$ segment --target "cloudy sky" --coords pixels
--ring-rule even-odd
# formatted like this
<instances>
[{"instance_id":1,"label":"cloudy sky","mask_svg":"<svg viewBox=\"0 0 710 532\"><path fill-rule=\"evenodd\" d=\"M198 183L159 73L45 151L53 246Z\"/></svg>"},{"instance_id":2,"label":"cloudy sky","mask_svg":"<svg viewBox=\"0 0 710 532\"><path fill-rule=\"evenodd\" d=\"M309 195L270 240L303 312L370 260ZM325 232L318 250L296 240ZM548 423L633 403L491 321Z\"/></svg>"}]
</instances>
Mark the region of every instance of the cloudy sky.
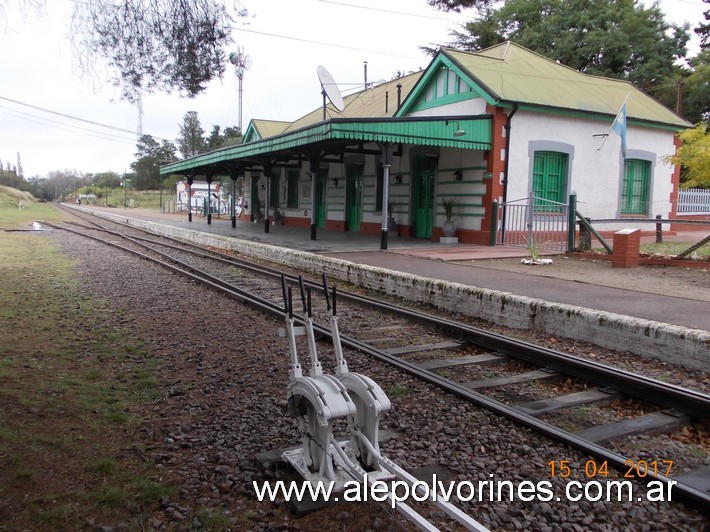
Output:
<instances>
[{"instance_id":1,"label":"cloudy sky","mask_svg":"<svg viewBox=\"0 0 710 532\"><path fill-rule=\"evenodd\" d=\"M396 71L410 72L426 67L430 59L418 50L418 46L444 44L450 40L448 32L467 20L471 15L442 13L428 6L425 0L242 0L250 15L249 24L234 27L234 51L240 46L251 59L252 67L244 76L242 121L244 129L252 118L293 121L321 105L320 87L316 72L318 65L326 67L345 94L362 86L366 60L368 82L391 78ZM97 86L88 80L82 80L73 72L71 45L67 37L72 0L50 0L44 16L23 15L10 8L5 19L0 18L0 161L15 165L19 151L25 177L42 176L53 170L76 170L80 172L128 171L134 158L138 113L136 106L120 100L120 93L109 85ZM225 77L210 84L206 92L193 99L157 94L143 96L142 132L174 141L186 111L197 111L203 128L208 131L216 124L222 127L238 125L238 86L234 69L229 65ZM670 22L698 24L704 9L702 0L661 0L661 6ZM697 48L697 38L690 45ZM11 5L22 2L10 0Z\"/></svg>"}]
</instances>

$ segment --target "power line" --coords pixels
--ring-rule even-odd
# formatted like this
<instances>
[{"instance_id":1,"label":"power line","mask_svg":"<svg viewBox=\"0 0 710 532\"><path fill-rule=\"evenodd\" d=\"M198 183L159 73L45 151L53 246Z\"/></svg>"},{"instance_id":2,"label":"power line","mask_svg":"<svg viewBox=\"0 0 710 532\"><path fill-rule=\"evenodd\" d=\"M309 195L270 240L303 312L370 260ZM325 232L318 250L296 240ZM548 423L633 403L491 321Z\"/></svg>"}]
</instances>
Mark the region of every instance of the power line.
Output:
<instances>
[{"instance_id":1,"label":"power line","mask_svg":"<svg viewBox=\"0 0 710 532\"><path fill-rule=\"evenodd\" d=\"M2 113L34 123L44 126L74 133L82 134L96 138L129 144L135 145L135 140L123 137L109 133L101 132L48 119L39 117L0 105L0 109L5 109L6 111L0 111ZM55 125L46 122L52 122L60 125ZM20 115L27 115L25 116L18 116ZM76 130L83 130L84 132Z\"/></svg>"},{"instance_id":2,"label":"power line","mask_svg":"<svg viewBox=\"0 0 710 532\"><path fill-rule=\"evenodd\" d=\"M454 20L441 17L411 13L378 8L343 2L340 2L332 0L318 0L319 2L332 4L341 6L386 13L402 16L407 16L421 18L428 20L437 20L453 24L457 24L458 22Z\"/></svg>"},{"instance_id":3,"label":"power line","mask_svg":"<svg viewBox=\"0 0 710 532\"><path fill-rule=\"evenodd\" d=\"M49 113L82 122L105 128L124 133L127 133L133 136L137 135L136 131L98 122L93 121L42 107L12 99L6 97L0 96L0 100L2 100L27 107L44 112ZM153 138L161 140L168 140L161 137L153 136Z\"/></svg>"},{"instance_id":4,"label":"power line","mask_svg":"<svg viewBox=\"0 0 710 532\"><path fill-rule=\"evenodd\" d=\"M232 30L239 32L249 33L272 37L318 45L338 48L381 55L418 60L422 58L418 57L408 56L404 55L391 53L380 50L374 50L348 46L301 38L291 36L281 35L242 28L234 28L233 26Z\"/></svg>"}]
</instances>

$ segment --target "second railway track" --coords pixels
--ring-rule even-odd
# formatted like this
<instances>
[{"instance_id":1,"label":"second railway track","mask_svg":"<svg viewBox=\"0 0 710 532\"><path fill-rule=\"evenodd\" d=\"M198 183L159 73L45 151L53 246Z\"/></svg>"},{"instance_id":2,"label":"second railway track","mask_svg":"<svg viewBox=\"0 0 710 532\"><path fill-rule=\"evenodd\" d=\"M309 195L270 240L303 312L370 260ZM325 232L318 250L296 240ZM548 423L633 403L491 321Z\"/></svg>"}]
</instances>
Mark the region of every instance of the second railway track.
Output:
<instances>
[{"instance_id":1,"label":"second railway track","mask_svg":"<svg viewBox=\"0 0 710 532\"><path fill-rule=\"evenodd\" d=\"M681 475L616 453L605 444L635 433L679 430L688 425L706 422L710 408L710 397L698 391L682 388L474 327L469 324L394 305L386 301L341 290L339 310L343 345L393 365L446 391L582 451L596 460L635 478L655 477L664 482L673 480L676 497L707 512L710 507L710 495L686 470ZM297 275L219 252L110 222L97 223L83 214L83 223L56 226L132 252L217 289L276 316L284 315L280 286L282 274L292 284L297 283ZM562 409L582 406L600 419L580 420L581 428L555 426L555 419ZM315 305L316 332L323 338L329 337L325 305ZM617 409L627 409L622 415L615 413L613 422L603 422L604 405L610 403ZM306 283L313 290L321 290L321 280L314 279ZM531 386L539 393L528 393Z\"/></svg>"}]
</instances>

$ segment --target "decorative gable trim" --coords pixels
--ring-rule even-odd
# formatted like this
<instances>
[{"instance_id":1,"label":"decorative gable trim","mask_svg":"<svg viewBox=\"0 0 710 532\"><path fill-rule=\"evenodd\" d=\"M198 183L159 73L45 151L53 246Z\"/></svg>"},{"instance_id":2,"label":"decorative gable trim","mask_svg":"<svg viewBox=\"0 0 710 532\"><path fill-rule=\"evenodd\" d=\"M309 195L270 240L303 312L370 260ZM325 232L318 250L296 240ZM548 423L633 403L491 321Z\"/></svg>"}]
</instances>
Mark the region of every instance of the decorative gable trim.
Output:
<instances>
[{"instance_id":1,"label":"decorative gable trim","mask_svg":"<svg viewBox=\"0 0 710 532\"><path fill-rule=\"evenodd\" d=\"M427 68L424 74L409 94L395 115L397 118L420 110L435 108L453 103L483 97L489 105L495 102L475 81L467 72L440 51Z\"/></svg>"}]
</instances>

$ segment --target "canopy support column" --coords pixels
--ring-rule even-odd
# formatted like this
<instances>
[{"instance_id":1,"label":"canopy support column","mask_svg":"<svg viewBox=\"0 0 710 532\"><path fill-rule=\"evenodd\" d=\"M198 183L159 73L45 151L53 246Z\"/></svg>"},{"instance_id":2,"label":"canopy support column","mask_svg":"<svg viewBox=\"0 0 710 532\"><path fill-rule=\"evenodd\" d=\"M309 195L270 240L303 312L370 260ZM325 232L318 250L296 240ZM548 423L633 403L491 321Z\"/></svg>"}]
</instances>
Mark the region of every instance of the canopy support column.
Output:
<instances>
[{"instance_id":1,"label":"canopy support column","mask_svg":"<svg viewBox=\"0 0 710 532\"><path fill-rule=\"evenodd\" d=\"M192 222L192 187L194 180L194 173L190 173L192 174L187 175L187 181L188 187L186 193L187 199L188 222Z\"/></svg>"},{"instance_id":2,"label":"canopy support column","mask_svg":"<svg viewBox=\"0 0 710 532\"><path fill-rule=\"evenodd\" d=\"M388 250L388 215L389 193L389 177L393 154L396 147L395 143L383 142L378 144L380 151L380 158L383 169L382 205L382 216L381 237L380 250Z\"/></svg>"},{"instance_id":3,"label":"canopy support column","mask_svg":"<svg viewBox=\"0 0 710 532\"><path fill-rule=\"evenodd\" d=\"M208 184L207 195L207 203L206 208L207 224L211 225L212 220L211 203L212 195L211 190L211 186L213 174L212 170L205 171L206 180Z\"/></svg>"},{"instance_id":4,"label":"canopy support column","mask_svg":"<svg viewBox=\"0 0 710 532\"><path fill-rule=\"evenodd\" d=\"M310 223L310 240L317 240L317 210L318 206L317 189L317 182L320 169L320 155L313 154L309 156L311 184L311 204Z\"/></svg>"}]
</instances>

